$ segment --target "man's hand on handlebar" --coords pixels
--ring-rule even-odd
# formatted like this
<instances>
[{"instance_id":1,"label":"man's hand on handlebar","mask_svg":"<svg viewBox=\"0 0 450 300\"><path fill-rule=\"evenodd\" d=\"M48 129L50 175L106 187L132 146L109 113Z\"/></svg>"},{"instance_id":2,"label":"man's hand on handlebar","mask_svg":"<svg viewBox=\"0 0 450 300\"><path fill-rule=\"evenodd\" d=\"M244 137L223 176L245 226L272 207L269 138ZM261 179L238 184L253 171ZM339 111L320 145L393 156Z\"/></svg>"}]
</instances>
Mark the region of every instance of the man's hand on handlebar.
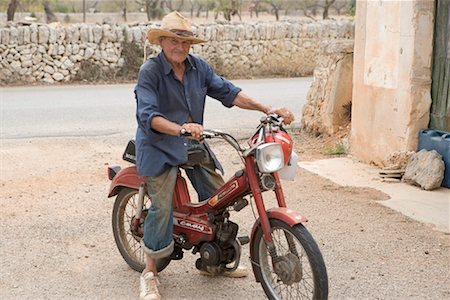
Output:
<instances>
[{"instance_id":1,"label":"man's hand on handlebar","mask_svg":"<svg viewBox=\"0 0 450 300\"><path fill-rule=\"evenodd\" d=\"M294 114L286 108L284 107L277 107L279 108L274 108L270 109L267 113L267 115L272 114L276 114L283 118L284 120L283 122L287 125L288 125L294 121Z\"/></svg>"},{"instance_id":2,"label":"man's hand on handlebar","mask_svg":"<svg viewBox=\"0 0 450 300\"><path fill-rule=\"evenodd\" d=\"M185 136L191 139L194 139L200 141L202 140L203 126L199 124L195 123L186 123L181 126L182 129L185 129L186 133Z\"/></svg>"}]
</instances>

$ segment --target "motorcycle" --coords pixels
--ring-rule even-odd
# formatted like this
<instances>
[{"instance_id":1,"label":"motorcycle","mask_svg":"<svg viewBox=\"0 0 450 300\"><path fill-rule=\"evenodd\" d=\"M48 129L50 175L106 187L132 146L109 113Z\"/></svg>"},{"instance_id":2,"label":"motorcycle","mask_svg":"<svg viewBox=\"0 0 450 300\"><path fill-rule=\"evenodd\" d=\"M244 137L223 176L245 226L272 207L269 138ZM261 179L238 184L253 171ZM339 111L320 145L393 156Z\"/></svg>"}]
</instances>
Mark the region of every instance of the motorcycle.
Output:
<instances>
[{"instance_id":1,"label":"motorcycle","mask_svg":"<svg viewBox=\"0 0 450 300\"><path fill-rule=\"evenodd\" d=\"M283 126L283 119L276 115L262 117L258 127L247 145L243 146L230 134L217 130L204 130L202 137L206 139L219 138L229 143L239 154L244 164L243 168L236 173L208 199L199 203L192 203L190 197L186 181L179 169L173 197L174 222L173 235L175 247L171 256L156 260L158 273L164 270L172 260L182 259L184 250L192 250L193 255L199 253L199 257L196 261L196 268L215 274L235 270L239 265L242 245L250 243L250 259L256 281L260 283L269 299L328 299L328 278L325 264L318 246L304 225L306 219L303 215L288 208L284 197L279 173L295 173L296 162L293 162L293 142ZM143 226L151 201L146 191L145 180L137 174L136 167L132 165L123 169L118 166L108 168L109 179L112 180L108 197L116 196L112 216L112 225L116 244L122 256L130 267L140 273L145 267L144 254L140 247L140 241L143 236ZM237 237L239 225L230 220L230 212L239 212L253 200L259 218L254 223L250 236ZM262 194L269 191L274 192L279 207L266 209ZM135 152L134 145L131 140L122 158L135 164ZM180 166L180 168L191 168L202 154L189 152L189 164Z\"/></svg>"}]
</instances>

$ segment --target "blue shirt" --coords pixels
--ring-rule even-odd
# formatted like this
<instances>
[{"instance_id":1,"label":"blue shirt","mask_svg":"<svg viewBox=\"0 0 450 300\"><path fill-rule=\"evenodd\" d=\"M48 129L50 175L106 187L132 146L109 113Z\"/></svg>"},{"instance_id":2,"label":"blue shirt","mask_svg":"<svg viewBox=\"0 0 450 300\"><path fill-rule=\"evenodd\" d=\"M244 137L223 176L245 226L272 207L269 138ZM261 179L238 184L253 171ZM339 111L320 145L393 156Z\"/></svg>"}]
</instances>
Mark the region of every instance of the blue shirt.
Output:
<instances>
[{"instance_id":1,"label":"blue shirt","mask_svg":"<svg viewBox=\"0 0 450 300\"><path fill-rule=\"evenodd\" d=\"M137 170L140 176L158 176L172 166L177 166L187 162L187 144L184 138L160 133L154 130L150 126L153 117L160 116L181 125L187 122L190 115L193 122L203 125L203 119L206 95L218 100L226 107L233 107L232 103L241 89L216 74L207 62L196 56L189 54L185 62L186 66L183 82L179 81L162 51L158 56L151 58L142 65L139 72L137 84L134 91L137 104L137 110L136 114L138 126L136 137ZM211 153L217 167L221 169L215 156Z\"/></svg>"}]
</instances>

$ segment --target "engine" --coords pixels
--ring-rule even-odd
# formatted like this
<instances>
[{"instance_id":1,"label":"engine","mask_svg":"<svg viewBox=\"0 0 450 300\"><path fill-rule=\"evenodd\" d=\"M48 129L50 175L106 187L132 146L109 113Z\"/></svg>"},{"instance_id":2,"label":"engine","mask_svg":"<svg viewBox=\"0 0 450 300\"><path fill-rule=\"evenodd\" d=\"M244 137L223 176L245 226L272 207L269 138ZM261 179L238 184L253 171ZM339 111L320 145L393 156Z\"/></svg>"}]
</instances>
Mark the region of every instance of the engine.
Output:
<instances>
[{"instance_id":1,"label":"engine","mask_svg":"<svg viewBox=\"0 0 450 300\"><path fill-rule=\"evenodd\" d=\"M240 258L240 249L237 245L236 238L238 230L238 224L228 221L224 223L220 223L215 240L211 242L206 242L202 244L199 250L200 254L200 258L196 262L196 266L198 269L207 271L214 274L222 272L226 267L226 265L231 263Z\"/></svg>"}]
</instances>

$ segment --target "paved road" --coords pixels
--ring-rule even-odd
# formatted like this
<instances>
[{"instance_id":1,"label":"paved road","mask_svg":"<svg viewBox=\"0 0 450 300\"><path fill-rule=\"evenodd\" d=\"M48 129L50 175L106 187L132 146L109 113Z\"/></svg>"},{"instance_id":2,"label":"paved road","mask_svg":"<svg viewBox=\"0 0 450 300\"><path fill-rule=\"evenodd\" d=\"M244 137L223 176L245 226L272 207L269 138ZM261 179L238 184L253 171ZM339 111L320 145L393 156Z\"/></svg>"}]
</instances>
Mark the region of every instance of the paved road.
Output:
<instances>
[{"instance_id":1,"label":"paved road","mask_svg":"<svg viewBox=\"0 0 450 300\"><path fill-rule=\"evenodd\" d=\"M3 88L0 94L1 122L2 139L17 139L35 137L58 137L100 135L123 134L130 136L134 135L136 122L134 118L135 104L133 96L133 84L126 85L80 86L25 87ZM276 106L282 105L291 109L299 121L301 112L312 78L295 78L287 79L238 80L233 82L239 86L248 94L266 103ZM254 128L261 113L244 111L235 108L227 109L218 102L211 99L207 101L205 127L238 132L241 127Z\"/></svg>"}]
</instances>

